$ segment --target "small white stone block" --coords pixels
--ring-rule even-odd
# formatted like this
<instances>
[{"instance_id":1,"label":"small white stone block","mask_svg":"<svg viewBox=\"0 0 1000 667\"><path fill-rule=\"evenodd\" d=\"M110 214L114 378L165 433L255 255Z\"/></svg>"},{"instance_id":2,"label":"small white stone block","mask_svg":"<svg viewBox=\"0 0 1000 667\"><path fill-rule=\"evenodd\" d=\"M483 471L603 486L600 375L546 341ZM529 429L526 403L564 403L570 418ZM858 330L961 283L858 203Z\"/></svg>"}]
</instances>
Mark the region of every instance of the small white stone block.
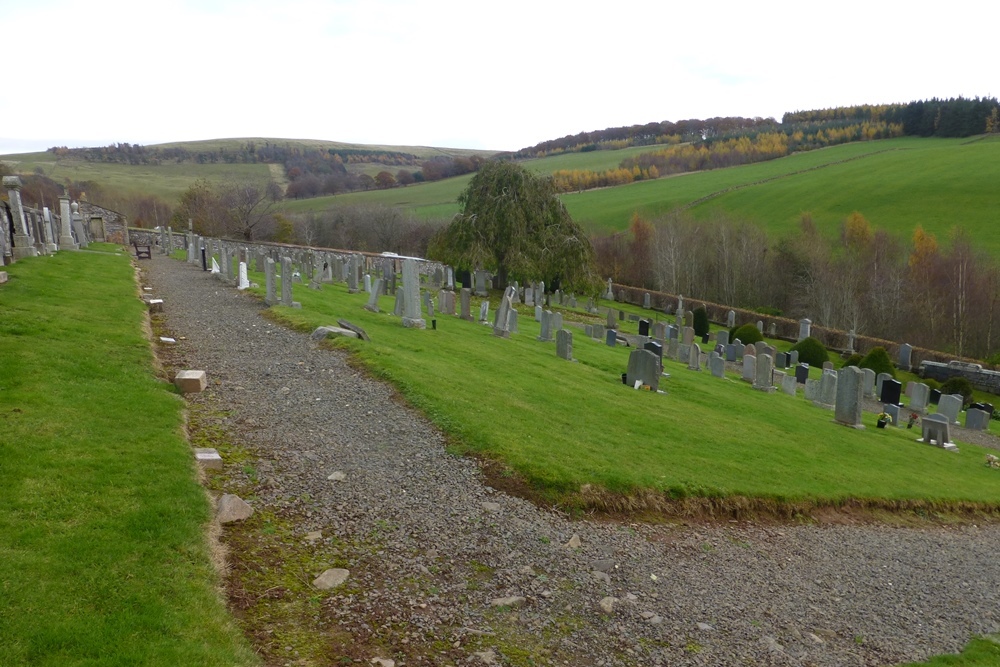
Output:
<instances>
[{"instance_id":1,"label":"small white stone block","mask_svg":"<svg viewBox=\"0 0 1000 667\"><path fill-rule=\"evenodd\" d=\"M6 283L8 280L8 273L5 271L0 271L0 284Z\"/></svg>"},{"instance_id":2,"label":"small white stone block","mask_svg":"<svg viewBox=\"0 0 1000 667\"><path fill-rule=\"evenodd\" d=\"M195 458L199 465L207 469L223 470L223 462L222 458L215 448L194 448Z\"/></svg>"},{"instance_id":3,"label":"small white stone block","mask_svg":"<svg viewBox=\"0 0 1000 667\"><path fill-rule=\"evenodd\" d=\"M205 390L207 386L207 375L205 371L201 370L186 370L179 371L175 377L174 382L175 386L183 393L198 393Z\"/></svg>"},{"instance_id":4,"label":"small white stone block","mask_svg":"<svg viewBox=\"0 0 1000 667\"><path fill-rule=\"evenodd\" d=\"M163 312L163 299L151 299L146 303L148 303L149 311L151 312L158 313Z\"/></svg>"},{"instance_id":5,"label":"small white stone block","mask_svg":"<svg viewBox=\"0 0 1000 667\"><path fill-rule=\"evenodd\" d=\"M171 337L160 337L159 339L161 343L166 344L175 344L177 340Z\"/></svg>"}]
</instances>

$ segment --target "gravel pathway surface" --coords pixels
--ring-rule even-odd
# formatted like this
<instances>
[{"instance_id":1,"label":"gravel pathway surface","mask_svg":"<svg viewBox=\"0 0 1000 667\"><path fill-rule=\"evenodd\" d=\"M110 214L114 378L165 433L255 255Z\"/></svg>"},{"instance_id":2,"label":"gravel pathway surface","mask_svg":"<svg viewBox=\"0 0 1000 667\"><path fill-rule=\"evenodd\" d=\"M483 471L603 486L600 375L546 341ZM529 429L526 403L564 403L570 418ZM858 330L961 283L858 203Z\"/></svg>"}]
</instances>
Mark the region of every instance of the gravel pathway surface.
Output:
<instances>
[{"instance_id":1,"label":"gravel pathway surface","mask_svg":"<svg viewBox=\"0 0 1000 667\"><path fill-rule=\"evenodd\" d=\"M178 339L177 351L191 367L208 371L209 391L191 398L226 407L225 430L257 452L254 507L296 516L296 530L303 538L313 530L340 545L351 573L345 590L324 592L323 613L360 646L379 646L382 652L360 657L394 659L395 665L524 664L613 665L886 665L960 650L972 636L1000 630L1000 525L906 528L881 525L784 525L741 523L683 526L575 520L486 486L477 462L447 454L442 435L383 384L349 367L343 354L317 348L306 336L275 325L262 317L263 304L192 266L157 255L141 264L145 280L165 302L164 324ZM271 657L268 664L299 664Z\"/></svg>"}]
</instances>

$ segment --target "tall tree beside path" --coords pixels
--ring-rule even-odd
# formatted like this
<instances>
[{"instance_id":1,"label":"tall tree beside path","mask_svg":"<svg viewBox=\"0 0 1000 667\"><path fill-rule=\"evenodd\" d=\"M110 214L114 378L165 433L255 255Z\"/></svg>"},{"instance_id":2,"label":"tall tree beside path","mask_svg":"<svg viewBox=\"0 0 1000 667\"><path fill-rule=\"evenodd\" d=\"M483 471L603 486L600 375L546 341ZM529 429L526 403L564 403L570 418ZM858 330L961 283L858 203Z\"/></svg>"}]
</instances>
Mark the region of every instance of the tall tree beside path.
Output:
<instances>
[{"instance_id":1,"label":"tall tree beside path","mask_svg":"<svg viewBox=\"0 0 1000 667\"><path fill-rule=\"evenodd\" d=\"M462 211L449 225L436 235L429 250L429 256L451 264L459 269L486 269L496 272L502 287L514 279L525 281L544 279L549 285L557 282L564 288L573 287L582 292L596 290L594 253L589 239L572 219L559 199L551 179L538 177L515 163L495 161L483 164L459 198Z\"/></svg>"}]
</instances>

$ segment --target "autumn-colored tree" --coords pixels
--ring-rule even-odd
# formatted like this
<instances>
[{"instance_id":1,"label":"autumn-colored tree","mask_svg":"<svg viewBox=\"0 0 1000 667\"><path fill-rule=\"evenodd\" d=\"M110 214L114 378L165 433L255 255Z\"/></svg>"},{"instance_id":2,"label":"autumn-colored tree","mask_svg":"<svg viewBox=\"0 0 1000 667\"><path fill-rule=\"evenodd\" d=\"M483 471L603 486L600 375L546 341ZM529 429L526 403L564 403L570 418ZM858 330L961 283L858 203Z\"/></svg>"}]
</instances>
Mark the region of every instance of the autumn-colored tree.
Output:
<instances>
[{"instance_id":1,"label":"autumn-colored tree","mask_svg":"<svg viewBox=\"0 0 1000 667\"><path fill-rule=\"evenodd\" d=\"M396 180L390 172L384 170L377 173L375 177L375 184L378 189L388 189L396 186Z\"/></svg>"}]
</instances>

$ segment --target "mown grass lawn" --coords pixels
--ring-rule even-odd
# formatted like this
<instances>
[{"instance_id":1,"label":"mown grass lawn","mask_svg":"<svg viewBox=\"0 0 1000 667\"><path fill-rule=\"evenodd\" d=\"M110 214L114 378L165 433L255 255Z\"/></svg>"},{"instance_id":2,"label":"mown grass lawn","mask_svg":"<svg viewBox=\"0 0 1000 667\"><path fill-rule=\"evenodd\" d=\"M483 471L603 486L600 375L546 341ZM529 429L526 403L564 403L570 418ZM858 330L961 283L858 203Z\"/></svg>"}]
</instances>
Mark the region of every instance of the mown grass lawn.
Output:
<instances>
[{"instance_id":1,"label":"mown grass lawn","mask_svg":"<svg viewBox=\"0 0 1000 667\"><path fill-rule=\"evenodd\" d=\"M226 610L217 590L219 581L210 562L205 527L210 518L210 503L197 481L192 454L182 433L183 403L169 385L155 378L149 343L143 332L144 306L139 299L129 256L103 252L62 252L56 256L25 259L5 268L10 282L0 286L0 665L250 665L259 664ZM96 251L113 248L94 243Z\"/></svg>"},{"instance_id":2,"label":"mown grass lawn","mask_svg":"<svg viewBox=\"0 0 1000 667\"><path fill-rule=\"evenodd\" d=\"M437 330L405 330L391 314L364 311L365 295L349 295L343 285L329 285L316 292L296 283L294 292L303 309L274 307L275 317L306 330L345 318L366 328L372 342L342 341L375 374L389 380L452 438L456 448L501 460L543 495L572 505L584 484L622 498L652 493L667 499L751 497L765 502L834 505L855 501L891 507L915 503L931 508L965 502L992 508L1000 505L1000 473L984 465L987 450L965 444L958 455L914 442L920 433L903 429L874 429L874 415L865 415L866 430L852 430L833 423L832 412L815 407L802 398L754 391L732 373L722 380L672 361L664 362L670 377L660 381L666 395L624 388L619 377L626 369L628 350L589 340L576 328L573 363L556 358L554 344L536 341L539 330L527 308L521 307L520 332L507 341L493 336L490 327L438 315ZM381 308L392 312L392 297L382 297Z\"/></svg>"}]
</instances>

